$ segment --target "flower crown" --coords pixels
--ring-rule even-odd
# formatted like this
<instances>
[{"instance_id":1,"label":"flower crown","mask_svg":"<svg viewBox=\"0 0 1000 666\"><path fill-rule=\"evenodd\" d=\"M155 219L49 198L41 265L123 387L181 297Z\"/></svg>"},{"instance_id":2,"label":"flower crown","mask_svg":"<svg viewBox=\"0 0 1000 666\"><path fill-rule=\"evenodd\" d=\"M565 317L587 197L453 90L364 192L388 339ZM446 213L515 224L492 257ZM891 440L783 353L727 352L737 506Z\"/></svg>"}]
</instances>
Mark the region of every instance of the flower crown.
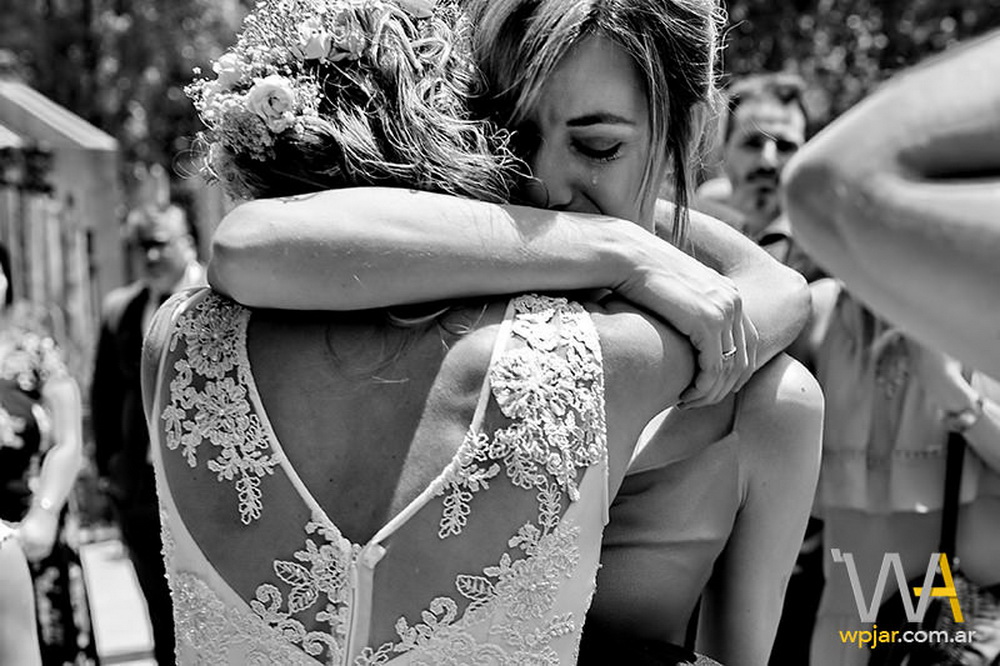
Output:
<instances>
[{"instance_id":1,"label":"flower crown","mask_svg":"<svg viewBox=\"0 0 1000 666\"><path fill-rule=\"evenodd\" d=\"M185 88L207 129L203 134L209 145L208 171L217 173L225 155L245 155L261 161L273 158L276 138L288 132L301 133L308 119L318 117L325 83L331 68L347 70L378 46L381 31L404 25L409 33L403 44L418 35L417 23L432 16L432 0L266 0L258 3L245 20L236 44L213 63L214 79L200 78ZM411 47L408 56L416 63Z\"/></svg>"}]
</instances>

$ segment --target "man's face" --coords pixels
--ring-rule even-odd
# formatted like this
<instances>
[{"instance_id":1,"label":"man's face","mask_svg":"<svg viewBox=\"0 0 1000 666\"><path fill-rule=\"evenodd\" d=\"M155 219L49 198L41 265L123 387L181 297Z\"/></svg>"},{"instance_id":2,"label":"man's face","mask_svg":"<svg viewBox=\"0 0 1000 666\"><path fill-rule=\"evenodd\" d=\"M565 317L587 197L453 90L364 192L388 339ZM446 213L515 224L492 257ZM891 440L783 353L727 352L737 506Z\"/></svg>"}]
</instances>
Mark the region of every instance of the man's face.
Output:
<instances>
[{"instance_id":1,"label":"man's face","mask_svg":"<svg viewBox=\"0 0 1000 666\"><path fill-rule=\"evenodd\" d=\"M135 228L133 243L139 258L142 279L152 287L160 291L169 291L182 277L188 263L191 259L192 246L183 222L167 217L152 217L145 220Z\"/></svg>"},{"instance_id":2,"label":"man's face","mask_svg":"<svg viewBox=\"0 0 1000 666\"><path fill-rule=\"evenodd\" d=\"M752 99L744 102L737 108L732 119L733 127L725 146L725 170L732 187L731 204L752 219L768 222L780 215L779 184L781 173L790 158L805 142L806 120L800 108L794 103L784 104L774 99Z\"/></svg>"}]
</instances>

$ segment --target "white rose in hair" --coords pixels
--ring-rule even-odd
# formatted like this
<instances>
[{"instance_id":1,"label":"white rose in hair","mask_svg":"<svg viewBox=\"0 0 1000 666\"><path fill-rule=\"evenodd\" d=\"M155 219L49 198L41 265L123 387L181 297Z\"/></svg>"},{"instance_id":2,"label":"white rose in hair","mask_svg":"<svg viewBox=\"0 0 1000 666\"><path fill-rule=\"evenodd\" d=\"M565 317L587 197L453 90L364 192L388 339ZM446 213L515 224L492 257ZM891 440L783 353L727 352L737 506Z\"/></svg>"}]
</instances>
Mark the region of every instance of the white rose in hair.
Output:
<instances>
[{"instance_id":1,"label":"white rose in hair","mask_svg":"<svg viewBox=\"0 0 1000 666\"><path fill-rule=\"evenodd\" d=\"M224 88L230 88L239 82L242 76L242 64L238 58L234 53L226 53L217 60L213 65L213 70L217 75L217 83Z\"/></svg>"},{"instance_id":2,"label":"white rose in hair","mask_svg":"<svg viewBox=\"0 0 1000 666\"><path fill-rule=\"evenodd\" d=\"M292 111L295 95L289 80L277 74L273 74L261 79L257 80L246 96L246 108L261 117L272 132L279 133L291 126L294 122L294 117Z\"/></svg>"}]
</instances>

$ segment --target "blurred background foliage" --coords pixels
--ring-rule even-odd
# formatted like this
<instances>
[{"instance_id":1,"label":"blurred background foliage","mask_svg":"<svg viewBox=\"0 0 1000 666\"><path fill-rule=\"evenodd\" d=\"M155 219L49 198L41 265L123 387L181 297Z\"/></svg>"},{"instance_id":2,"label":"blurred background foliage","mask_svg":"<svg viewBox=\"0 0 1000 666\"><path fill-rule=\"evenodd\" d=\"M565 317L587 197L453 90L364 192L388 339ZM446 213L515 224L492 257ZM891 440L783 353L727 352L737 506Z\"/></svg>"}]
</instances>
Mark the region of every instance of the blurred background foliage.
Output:
<instances>
[{"instance_id":1,"label":"blurred background foliage","mask_svg":"<svg viewBox=\"0 0 1000 666\"><path fill-rule=\"evenodd\" d=\"M36 89L116 137L121 143L126 189L131 167L137 163L165 165L177 179L185 172L184 161L199 124L183 91L195 66L205 67L231 43L250 0L0 0L0 48L10 52L3 67L14 71ZM890 74L960 40L1000 27L1000 0L731 0L727 5L730 21L723 64L727 77L751 72L786 70L801 73L810 84L809 106L819 126L850 107Z\"/></svg>"},{"instance_id":2,"label":"blurred background foliage","mask_svg":"<svg viewBox=\"0 0 1000 666\"><path fill-rule=\"evenodd\" d=\"M960 41L1000 27L1000 0L733 0L728 3L729 26L723 64L728 75L738 75L763 71L792 71L801 74L810 86L808 106L818 129L857 102L893 73Z\"/></svg>"}]
</instances>

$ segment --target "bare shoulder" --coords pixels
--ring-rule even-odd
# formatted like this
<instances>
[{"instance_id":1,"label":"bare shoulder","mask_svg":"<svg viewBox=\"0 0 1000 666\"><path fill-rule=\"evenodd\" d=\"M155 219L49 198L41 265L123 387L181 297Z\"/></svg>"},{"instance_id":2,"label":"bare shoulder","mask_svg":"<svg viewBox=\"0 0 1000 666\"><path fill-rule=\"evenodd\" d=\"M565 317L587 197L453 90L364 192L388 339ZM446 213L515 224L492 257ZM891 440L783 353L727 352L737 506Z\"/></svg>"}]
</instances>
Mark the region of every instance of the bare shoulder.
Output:
<instances>
[{"instance_id":1,"label":"bare shoulder","mask_svg":"<svg viewBox=\"0 0 1000 666\"><path fill-rule=\"evenodd\" d=\"M786 354L779 354L756 373L740 394L737 421L739 430L749 434L741 437L741 458L747 467L770 476L788 474L789 469L808 470L818 465L819 461L824 404L823 393L816 379L806 367ZM788 433L800 433L791 438Z\"/></svg>"},{"instance_id":2,"label":"bare shoulder","mask_svg":"<svg viewBox=\"0 0 1000 666\"><path fill-rule=\"evenodd\" d=\"M619 391L629 395L638 411L648 412L647 419L676 403L680 394L692 381L695 369L694 351L686 337L658 318L622 299L611 297L600 302L584 304L591 315L600 338L605 370L607 391L611 393Z\"/></svg>"}]
</instances>

